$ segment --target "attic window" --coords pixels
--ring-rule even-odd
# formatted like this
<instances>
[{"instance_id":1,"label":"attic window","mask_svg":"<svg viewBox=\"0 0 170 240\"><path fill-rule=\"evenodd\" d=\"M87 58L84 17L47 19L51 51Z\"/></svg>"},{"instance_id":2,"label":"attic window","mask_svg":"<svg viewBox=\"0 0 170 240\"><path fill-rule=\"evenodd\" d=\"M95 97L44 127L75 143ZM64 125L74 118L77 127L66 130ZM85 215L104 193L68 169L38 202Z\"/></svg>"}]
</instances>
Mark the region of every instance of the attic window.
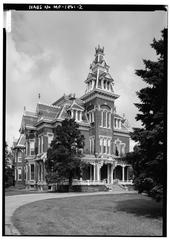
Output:
<instances>
[{"instance_id":1,"label":"attic window","mask_svg":"<svg viewBox=\"0 0 170 240\"><path fill-rule=\"evenodd\" d=\"M115 118L114 121L114 127L117 129L121 129L121 119Z\"/></svg>"},{"instance_id":2,"label":"attic window","mask_svg":"<svg viewBox=\"0 0 170 240\"><path fill-rule=\"evenodd\" d=\"M75 118L75 121L82 121L82 111L78 110L71 110L71 116L74 120Z\"/></svg>"}]
</instances>

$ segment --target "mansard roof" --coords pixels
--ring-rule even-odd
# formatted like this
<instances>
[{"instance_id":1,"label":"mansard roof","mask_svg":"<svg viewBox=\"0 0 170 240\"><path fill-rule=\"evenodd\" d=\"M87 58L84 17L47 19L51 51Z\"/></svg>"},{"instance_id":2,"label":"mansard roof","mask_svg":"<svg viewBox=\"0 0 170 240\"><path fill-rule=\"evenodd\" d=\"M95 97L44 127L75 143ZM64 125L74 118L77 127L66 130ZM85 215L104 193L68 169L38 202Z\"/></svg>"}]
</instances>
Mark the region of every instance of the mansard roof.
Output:
<instances>
[{"instance_id":1,"label":"mansard roof","mask_svg":"<svg viewBox=\"0 0 170 240\"><path fill-rule=\"evenodd\" d=\"M67 104L71 104L73 103L73 99L78 105L83 106L84 103L83 102L80 98L76 98L75 95L76 94L70 94L68 95L64 94L64 95L53 103L52 102L52 106L56 106L57 107L62 106L67 103Z\"/></svg>"},{"instance_id":2,"label":"mansard roof","mask_svg":"<svg viewBox=\"0 0 170 240\"><path fill-rule=\"evenodd\" d=\"M39 117L35 114L30 115L29 113L29 116L27 112L25 112L22 118L21 126L21 130L22 129L28 126L34 126L36 123L38 118Z\"/></svg>"},{"instance_id":3,"label":"mansard roof","mask_svg":"<svg viewBox=\"0 0 170 240\"><path fill-rule=\"evenodd\" d=\"M68 117L68 111L67 113L68 106L66 103L61 109L59 114L58 117L59 119L63 119L63 120Z\"/></svg>"},{"instance_id":4,"label":"mansard roof","mask_svg":"<svg viewBox=\"0 0 170 240\"><path fill-rule=\"evenodd\" d=\"M43 117L43 119L52 120L56 119L60 111L60 108L55 106L48 105L40 103L38 103L37 106L36 111L38 116L38 120L42 119Z\"/></svg>"}]
</instances>

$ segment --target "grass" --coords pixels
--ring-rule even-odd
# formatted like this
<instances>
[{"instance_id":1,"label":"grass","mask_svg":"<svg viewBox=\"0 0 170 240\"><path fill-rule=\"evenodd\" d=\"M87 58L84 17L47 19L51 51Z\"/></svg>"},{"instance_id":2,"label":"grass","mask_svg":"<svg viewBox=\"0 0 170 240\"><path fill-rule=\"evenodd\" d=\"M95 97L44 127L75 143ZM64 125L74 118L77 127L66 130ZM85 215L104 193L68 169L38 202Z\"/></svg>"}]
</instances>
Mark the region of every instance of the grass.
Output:
<instances>
[{"instance_id":1,"label":"grass","mask_svg":"<svg viewBox=\"0 0 170 240\"><path fill-rule=\"evenodd\" d=\"M146 196L135 194L121 194L119 195L107 195L85 196L60 199L52 199L35 202L18 208L14 214L13 218L13 222L22 235L81 235L85 236L89 235L112 236L162 236L162 208L161 203L158 203Z\"/></svg>"}]
</instances>

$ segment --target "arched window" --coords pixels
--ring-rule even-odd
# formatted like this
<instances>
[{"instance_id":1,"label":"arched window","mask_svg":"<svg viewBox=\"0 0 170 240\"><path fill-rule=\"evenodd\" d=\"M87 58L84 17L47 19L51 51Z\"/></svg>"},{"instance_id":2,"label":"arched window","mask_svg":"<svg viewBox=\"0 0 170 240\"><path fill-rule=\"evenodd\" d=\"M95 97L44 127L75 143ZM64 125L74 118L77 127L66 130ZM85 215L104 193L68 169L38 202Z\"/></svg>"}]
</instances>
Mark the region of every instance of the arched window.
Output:
<instances>
[{"instance_id":1,"label":"arched window","mask_svg":"<svg viewBox=\"0 0 170 240\"><path fill-rule=\"evenodd\" d=\"M105 111L103 111L103 127L106 127L107 116L107 112Z\"/></svg>"},{"instance_id":2,"label":"arched window","mask_svg":"<svg viewBox=\"0 0 170 240\"><path fill-rule=\"evenodd\" d=\"M117 119L114 119L114 128L116 128L117 124L116 123Z\"/></svg>"},{"instance_id":3,"label":"arched window","mask_svg":"<svg viewBox=\"0 0 170 240\"><path fill-rule=\"evenodd\" d=\"M101 126L103 126L103 111L101 111Z\"/></svg>"},{"instance_id":4,"label":"arched window","mask_svg":"<svg viewBox=\"0 0 170 240\"><path fill-rule=\"evenodd\" d=\"M120 148L120 152L121 156L124 156L125 154L125 143L121 143Z\"/></svg>"},{"instance_id":5,"label":"arched window","mask_svg":"<svg viewBox=\"0 0 170 240\"><path fill-rule=\"evenodd\" d=\"M117 144L115 147L115 155L118 156L119 156L119 152Z\"/></svg>"},{"instance_id":6,"label":"arched window","mask_svg":"<svg viewBox=\"0 0 170 240\"><path fill-rule=\"evenodd\" d=\"M110 144L111 140L109 138L107 141L107 154L110 154Z\"/></svg>"},{"instance_id":7,"label":"arched window","mask_svg":"<svg viewBox=\"0 0 170 240\"><path fill-rule=\"evenodd\" d=\"M105 79L104 82L104 89L106 89L106 84L107 84Z\"/></svg>"},{"instance_id":8,"label":"arched window","mask_svg":"<svg viewBox=\"0 0 170 240\"><path fill-rule=\"evenodd\" d=\"M98 86L100 89L101 87L101 79L99 79Z\"/></svg>"},{"instance_id":9,"label":"arched window","mask_svg":"<svg viewBox=\"0 0 170 240\"><path fill-rule=\"evenodd\" d=\"M100 138L100 153L102 153L103 149L102 148L103 144L103 140L104 139Z\"/></svg>"},{"instance_id":10,"label":"arched window","mask_svg":"<svg viewBox=\"0 0 170 240\"><path fill-rule=\"evenodd\" d=\"M113 147L114 145L113 153L117 156L121 156L125 155L125 148L126 144L122 142L118 139L114 142L114 143Z\"/></svg>"},{"instance_id":11,"label":"arched window","mask_svg":"<svg viewBox=\"0 0 170 240\"><path fill-rule=\"evenodd\" d=\"M110 83L108 81L107 84L107 90L109 90Z\"/></svg>"},{"instance_id":12,"label":"arched window","mask_svg":"<svg viewBox=\"0 0 170 240\"><path fill-rule=\"evenodd\" d=\"M100 153L103 154L110 154L111 152L111 137L103 136L101 136L100 139Z\"/></svg>"},{"instance_id":13,"label":"arched window","mask_svg":"<svg viewBox=\"0 0 170 240\"><path fill-rule=\"evenodd\" d=\"M107 139L104 139L103 146L103 153L107 153Z\"/></svg>"},{"instance_id":14,"label":"arched window","mask_svg":"<svg viewBox=\"0 0 170 240\"><path fill-rule=\"evenodd\" d=\"M90 137L89 139L90 145L90 153L93 154L94 154L95 150L94 140L95 142L94 137Z\"/></svg>"},{"instance_id":15,"label":"arched window","mask_svg":"<svg viewBox=\"0 0 170 240\"><path fill-rule=\"evenodd\" d=\"M107 128L110 128L111 126L111 113L109 112L106 114L108 115L107 118Z\"/></svg>"},{"instance_id":16,"label":"arched window","mask_svg":"<svg viewBox=\"0 0 170 240\"><path fill-rule=\"evenodd\" d=\"M91 111L90 110L87 114L87 118L88 116L89 123L91 123L95 121L94 116L94 110Z\"/></svg>"}]
</instances>

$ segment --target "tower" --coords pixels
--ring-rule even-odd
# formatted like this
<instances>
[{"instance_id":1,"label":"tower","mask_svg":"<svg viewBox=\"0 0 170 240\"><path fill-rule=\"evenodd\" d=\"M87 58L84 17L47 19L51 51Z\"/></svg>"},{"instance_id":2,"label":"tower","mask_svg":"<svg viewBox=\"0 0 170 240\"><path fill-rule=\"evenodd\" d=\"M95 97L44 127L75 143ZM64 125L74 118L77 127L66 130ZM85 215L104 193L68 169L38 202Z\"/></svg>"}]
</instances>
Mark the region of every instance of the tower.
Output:
<instances>
[{"instance_id":1,"label":"tower","mask_svg":"<svg viewBox=\"0 0 170 240\"><path fill-rule=\"evenodd\" d=\"M99 46L95 50L95 58L90 66L90 70L87 78L85 81L86 85L86 89L85 93L81 98L84 102L85 110L89 121L91 126L89 134L90 140L90 154L94 154L98 157L107 158L112 155L113 149L112 145L113 139L113 128L114 108L115 110L114 104L115 100L120 96L114 93L114 81L109 72L109 67L106 62L104 56L104 49Z\"/></svg>"}]
</instances>

